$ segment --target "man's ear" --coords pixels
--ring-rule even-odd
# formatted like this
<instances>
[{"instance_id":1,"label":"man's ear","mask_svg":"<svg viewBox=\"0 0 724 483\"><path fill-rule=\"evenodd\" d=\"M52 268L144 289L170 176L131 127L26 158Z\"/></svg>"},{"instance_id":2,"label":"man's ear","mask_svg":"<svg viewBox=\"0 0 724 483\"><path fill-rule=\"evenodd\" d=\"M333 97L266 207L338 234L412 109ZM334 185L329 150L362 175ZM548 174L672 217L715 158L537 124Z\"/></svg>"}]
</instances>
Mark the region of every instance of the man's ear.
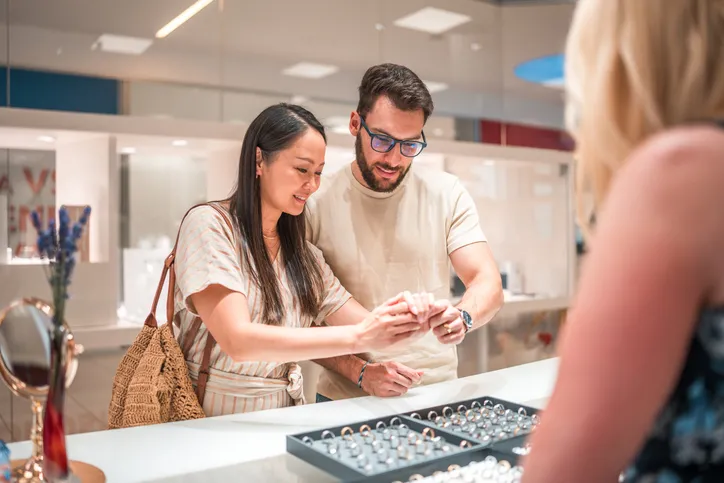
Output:
<instances>
[{"instance_id":1,"label":"man's ear","mask_svg":"<svg viewBox=\"0 0 724 483\"><path fill-rule=\"evenodd\" d=\"M349 129L351 135L356 137L361 129L361 120L359 114L355 111L353 111L350 116Z\"/></svg>"}]
</instances>

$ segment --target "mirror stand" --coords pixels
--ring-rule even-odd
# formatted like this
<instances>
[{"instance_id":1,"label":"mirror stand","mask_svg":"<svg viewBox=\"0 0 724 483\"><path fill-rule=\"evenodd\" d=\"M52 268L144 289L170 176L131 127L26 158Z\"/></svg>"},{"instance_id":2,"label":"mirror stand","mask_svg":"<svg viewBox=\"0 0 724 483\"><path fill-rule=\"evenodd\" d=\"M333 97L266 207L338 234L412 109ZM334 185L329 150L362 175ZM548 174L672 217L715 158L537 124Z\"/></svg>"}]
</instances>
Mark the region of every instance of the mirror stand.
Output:
<instances>
[{"instance_id":1,"label":"mirror stand","mask_svg":"<svg viewBox=\"0 0 724 483\"><path fill-rule=\"evenodd\" d=\"M36 398L31 398L31 406L33 417L30 441L31 439L32 449L31 457L23 464L13 470L14 481L18 483L45 483L43 471L43 439L42 435L43 415L43 403ZM16 464L11 464L12 468Z\"/></svg>"},{"instance_id":2,"label":"mirror stand","mask_svg":"<svg viewBox=\"0 0 724 483\"><path fill-rule=\"evenodd\" d=\"M11 460L13 482L22 483L46 483L43 435L45 401L48 395L48 384L50 369L50 329L53 325L53 308L47 303L37 299L28 298L16 301L0 311L0 377L14 395L30 400L33 417L30 438L32 448L29 460ZM102 483L106 481L103 471L92 465L77 461L69 460L70 474L66 480L52 483ZM68 337L67 342L68 371L65 375L67 388L72 382L76 373L79 355L82 351L82 346L75 344L73 337Z\"/></svg>"}]
</instances>

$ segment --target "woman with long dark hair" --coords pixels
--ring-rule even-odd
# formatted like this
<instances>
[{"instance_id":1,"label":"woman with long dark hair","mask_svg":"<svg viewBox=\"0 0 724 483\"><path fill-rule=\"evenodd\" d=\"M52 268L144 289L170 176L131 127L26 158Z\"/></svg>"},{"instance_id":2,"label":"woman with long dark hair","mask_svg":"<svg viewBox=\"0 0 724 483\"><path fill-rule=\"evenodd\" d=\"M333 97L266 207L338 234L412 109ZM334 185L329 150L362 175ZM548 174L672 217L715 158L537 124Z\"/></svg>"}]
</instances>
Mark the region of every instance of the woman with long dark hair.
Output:
<instances>
[{"instance_id":1,"label":"woman with long dark hair","mask_svg":"<svg viewBox=\"0 0 724 483\"><path fill-rule=\"evenodd\" d=\"M181 327L179 337L193 381L198 379L208 330L217 343L212 350L203 406L206 415L219 415L283 407L304 402L301 372L295 361L329 357L378 349L402 342L424 330L425 317L430 314L432 301L428 295L401 294L370 313L352 299L328 267L319 250L305 240L305 201L318 189L326 150L326 138L323 126L310 112L298 105L281 104L268 107L250 124L243 141L236 190L228 200L216 203L216 207L202 206L191 211L181 225L176 258L175 320ZM196 318L203 320L198 333L189 340L185 337ZM309 330L310 326L323 322L329 325Z\"/></svg>"}]
</instances>

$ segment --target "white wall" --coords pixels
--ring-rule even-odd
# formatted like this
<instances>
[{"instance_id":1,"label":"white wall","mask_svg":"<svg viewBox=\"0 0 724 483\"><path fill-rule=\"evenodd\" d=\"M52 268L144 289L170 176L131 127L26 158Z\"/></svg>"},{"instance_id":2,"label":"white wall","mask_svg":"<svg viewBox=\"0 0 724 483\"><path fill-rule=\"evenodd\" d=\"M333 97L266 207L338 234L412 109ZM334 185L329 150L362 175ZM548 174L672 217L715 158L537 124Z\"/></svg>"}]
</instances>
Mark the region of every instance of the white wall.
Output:
<instances>
[{"instance_id":1,"label":"white wall","mask_svg":"<svg viewBox=\"0 0 724 483\"><path fill-rule=\"evenodd\" d=\"M143 242L155 245L160 237L168 237L173 242L182 216L189 207L197 203L205 202L207 197L206 189L207 163L205 159L184 157L129 155L128 160L128 176L130 247L140 247Z\"/></svg>"},{"instance_id":2,"label":"white wall","mask_svg":"<svg viewBox=\"0 0 724 483\"><path fill-rule=\"evenodd\" d=\"M211 153L205 162L206 170L206 195L209 200L218 200L227 198L232 192L236 185L238 177L238 168L241 146L241 141L238 146L220 150L216 150Z\"/></svg>"},{"instance_id":3,"label":"white wall","mask_svg":"<svg viewBox=\"0 0 724 483\"><path fill-rule=\"evenodd\" d=\"M570 248L573 242L569 237L569 208L568 199L570 178L562 173L559 165L545 163L500 161L462 156L447 156L445 169L458 176L474 198L483 228L500 268L507 260L517 264L523 275L523 291L559 297L568 295Z\"/></svg>"},{"instance_id":4,"label":"white wall","mask_svg":"<svg viewBox=\"0 0 724 483\"><path fill-rule=\"evenodd\" d=\"M56 203L58 207L65 205L89 205L92 211L89 222L90 244L90 262L109 262L116 241L111 235L117 233L117 228L114 223L117 219L117 200L111 198L116 191L111 189L111 183L118 169L115 142L110 135L97 134L83 140L66 142L60 138L56 145Z\"/></svg>"}]
</instances>

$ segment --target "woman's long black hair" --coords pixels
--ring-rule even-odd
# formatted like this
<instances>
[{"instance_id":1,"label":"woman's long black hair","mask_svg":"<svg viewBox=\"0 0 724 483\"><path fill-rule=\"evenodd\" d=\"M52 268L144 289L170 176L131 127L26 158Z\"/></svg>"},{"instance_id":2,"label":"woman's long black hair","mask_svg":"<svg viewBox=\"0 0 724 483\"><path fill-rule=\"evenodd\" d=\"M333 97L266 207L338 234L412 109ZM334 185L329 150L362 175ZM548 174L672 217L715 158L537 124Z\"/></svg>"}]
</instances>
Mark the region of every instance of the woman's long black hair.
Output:
<instances>
[{"instance_id":1,"label":"woman's long black hair","mask_svg":"<svg viewBox=\"0 0 724 483\"><path fill-rule=\"evenodd\" d=\"M319 132L326 142L325 129L312 113L300 106L282 103L265 108L251 124L244 137L240 158L237 186L230 199L230 211L240 230L243 256L253 282L258 286L262 294L263 309L262 320L269 325L281 325L284 312L278 281L263 239L260 182L256 175L257 165L257 146L261 150L264 163L272 163L279 152L289 147L310 128ZM320 268L314 255L307 246L305 239L306 224L304 212L297 217L282 213L277 225L280 242L280 253L291 288L303 315L316 317L320 309L323 282Z\"/></svg>"}]
</instances>

